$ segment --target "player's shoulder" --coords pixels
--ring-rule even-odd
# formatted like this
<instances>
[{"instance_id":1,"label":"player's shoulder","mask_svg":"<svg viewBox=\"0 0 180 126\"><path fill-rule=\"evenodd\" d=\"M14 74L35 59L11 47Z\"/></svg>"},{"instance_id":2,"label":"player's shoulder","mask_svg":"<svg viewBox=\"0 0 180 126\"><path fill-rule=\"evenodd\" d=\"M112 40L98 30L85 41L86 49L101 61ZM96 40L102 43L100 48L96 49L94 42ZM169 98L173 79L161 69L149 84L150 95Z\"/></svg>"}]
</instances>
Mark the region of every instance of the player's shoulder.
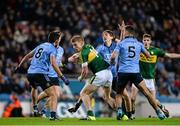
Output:
<instances>
[{"instance_id":1,"label":"player's shoulder","mask_svg":"<svg viewBox=\"0 0 180 126\"><path fill-rule=\"evenodd\" d=\"M104 48L104 44L100 44L102 45L99 45L95 48L99 50L103 50Z\"/></svg>"},{"instance_id":2,"label":"player's shoulder","mask_svg":"<svg viewBox=\"0 0 180 126\"><path fill-rule=\"evenodd\" d=\"M84 50L95 48L93 46L89 44L85 44L82 49L83 50Z\"/></svg>"},{"instance_id":3,"label":"player's shoulder","mask_svg":"<svg viewBox=\"0 0 180 126\"><path fill-rule=\"evenodd\" d=\"M160 47L150 46L150 50L158 51L159 50L163 50L159 48Z\"/></svg>"},{"instance_id":4,"label":"player's shoulder","mask_svg":"<svg viewBox=\"0 0 180 126\"><path fill-rule=\"evenodd\" d=\"M56 49L60 52L64 52L64 49L60 46Z\"/></svg>"}]
</instances>

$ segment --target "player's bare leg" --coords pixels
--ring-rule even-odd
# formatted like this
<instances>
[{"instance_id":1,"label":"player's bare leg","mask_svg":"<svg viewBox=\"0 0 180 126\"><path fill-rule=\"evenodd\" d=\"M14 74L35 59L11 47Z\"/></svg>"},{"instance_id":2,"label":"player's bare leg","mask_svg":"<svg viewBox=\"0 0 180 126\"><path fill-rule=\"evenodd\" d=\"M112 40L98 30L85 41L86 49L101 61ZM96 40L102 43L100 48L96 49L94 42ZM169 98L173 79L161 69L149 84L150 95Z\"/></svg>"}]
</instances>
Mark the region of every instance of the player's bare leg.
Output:
<instances>
[{"instance_id":1,"label":"player's bare leg","mask_svg":"<svg viewBox=\"0 0 180 126\"><path fill-rule=\"evenodd\" d=\"M33 106L33 113L35 117L40 115L39 114L37 103L37 98L38 94L37 89L36 89L32 87L31 93Z\"/></svg>"},{"instance_id":2,"label":"player's bare leg","mask_svg":"<svg viewBox=\"0 0 180 126\"><path fill-rule=\"evenodd\" d=\"M103 87L104 91L104 100L110 105L112 109L115 109L116 108L116 104L114 99L110 96L111 90L111 88L109 87Z\"/></svg>"},{"instance_id":3,"label":"player's bare leg","mask_svg":"<svg viewBox=\"0 0 180 126\"><path fill-rule=\"evenodd\" d=\"M131 102L132 110L132 114L135 114L135 104L136 98L138 91L138 90L134 84L132 84L131 93Z\"/></svg>"},{"instance_id":4,"label":"player's bare leg","mask_svg":"<svg viewBox=\"0 0 180 126\"><path fill-rule=\"evenodd\" d=\"M38 95L38 103L42 100L46 98L47 98L45 105L42 109L41 111L41 115L45 117L46 112L49 107L49 103L50 99L48 97L47 93L44 91L42 92ZM61 91L61 90L59 86L55 86L55 91L56 89L55 93L56 92L55 94L57 95L57 100L59 98L62 92ZM48 107L47 108L47 106L48 106Z\"/></svg>"},{"instance_id":5,"label":"player's bare leg","mask_svg":"<svg viewBox=\"0 0 180 126\"><path fill-rule=\"evenodd\" d=\"M163 114L162 112L159 108L155 98L154 97L148 89L145 84L144 80L140 82L137 86L139 90L143 93L148 100L149 102L156 112L158 116L161 120L165 118L164 112Z\"/></svg>"},{"instance_id":6,"label":"player's bare leg","mask_svg":"<svg viewBox=\"0 0 180 126\"><path fill-rule=\"evenodd\" d=\"M162 105L158 99L156 99L156 90L149 90L150 92L156 100L158 107L161 109L168 119L169 115L169 111L164 107L166 106Z\"/></svg>"},{"instance_id":7,"label":"player's bare leg","mask_svg":"<svg viewBox=\"0 0 180 126\"><path fill-rule=\"evenodd\" d=\"M131 100L127 91L126 88L125 88L123 92L123 98L125 102L126 113L129 119L130 117L131 119L132 111L132 107L131 109L132 104L131 106Z\"/></svg>"},{"instance_id":8,"label":"player's bare leg","mask_svg":"<svg viewBox=\"0 0 180 126\"><path fill-rule=\"evenodd\" d=\"M125 87L123 87L119 89L118 88L115 100L116 101L117 113L117 120L119 120L123 118L125 118L125 120L128 120L128 118L124 113L122 109L122 100L123 94Z\"/></svg>"},{"instance_id":9,"label":"player's bare leg","mask_svg":"<svg viewBox=\"0 0 180 126\"><path fill-rule=\"evenodd\" d=\"M71 113L73 113L77 111L81 105L83 101L82 100L81 95L78 100L73 107L72 107L67 110ZM88 84L87 82L86 84L83 88L80 93L81 94ZM92 98L91 99L92 101Z\"/></svg>"},{"instance_id":10,"label":"player's bare leg","mask_svg":"<svg viewBox=\"0 0 180 126\"><path fill-rule=\"evenodd\" d=\"M50 120L55 120L56 118L56 114L57 104L57 100L58 98L56 92L56 87L54 86L53 86L49 87L49 88L45 90L45 92L49 97L49 101L50 99L49 104L49 105L51 113Z\"/></svg>"},{"instance_id":11,"label":"player's bare leg","mask_svg":"<svg viewBox=\"0 0 180 126\"><path fill-rule=\"evenodd\" d=\"M91 100L90 95L91 94L95 91L97 90L97 86L90 84L88 84L83 90L80 95L81 98L86 108L87 112L87 118L90 120L96 120L94 114L92 110Z\"/></svg>"}]
</instances>

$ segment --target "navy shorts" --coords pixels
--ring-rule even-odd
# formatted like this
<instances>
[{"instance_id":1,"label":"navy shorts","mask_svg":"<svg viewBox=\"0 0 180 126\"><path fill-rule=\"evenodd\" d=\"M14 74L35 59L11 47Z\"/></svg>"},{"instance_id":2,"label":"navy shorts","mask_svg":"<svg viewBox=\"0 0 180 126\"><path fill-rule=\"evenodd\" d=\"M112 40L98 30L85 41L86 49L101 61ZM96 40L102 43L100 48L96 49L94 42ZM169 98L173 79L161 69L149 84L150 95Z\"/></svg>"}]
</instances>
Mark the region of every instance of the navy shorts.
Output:
<instances>
[{"instance_id":1,"label":"navy shorts","mask_svg":"<svg viewBox=\"0 0 180 126\"><path fill-rule=\"evenodd\" d=\"M117 87L118 80L117 77L113 77L112 86L112 90L115 91L116 91Z\"/></svg>"},{"instance_id":2,"label":"navy shorts","mask_svg":"<svg viewBox=\"0 0 180 126\"><path fill-rule=\"evenodd\" d=\"M56 84L54 83L53 83L49 77L47 76L49 75L43 74L38 74L34 73L36 74L29 74L27 75L28 81L29 81L31 86L36 89L39 85L43 90L44 90Z\"/></svg>"},{"instance_id":3,"label":"navy shorts","mask_svg":"<svg viewBox=\"0 0 180 126\"><path fill-rule=\"evenodd\" d=\"M51 81L51 83L53 83L55 85L59 86L60 84L59 78L57 77L49 77Z\"/></svg>"},{"instance_id":4,"label":"navy shorts","mask_svg":"<svg viewBox=\"0 0 180 126\"><path fill-rule=\"evenodd\" d=\"M143 79L140 73L118 73L118 80L117 87L117 91L122 90L125 88L128 83L128 82L133 83L136 85L138 85L142 80L143 82Z\"/></svg>"}]
</instances>

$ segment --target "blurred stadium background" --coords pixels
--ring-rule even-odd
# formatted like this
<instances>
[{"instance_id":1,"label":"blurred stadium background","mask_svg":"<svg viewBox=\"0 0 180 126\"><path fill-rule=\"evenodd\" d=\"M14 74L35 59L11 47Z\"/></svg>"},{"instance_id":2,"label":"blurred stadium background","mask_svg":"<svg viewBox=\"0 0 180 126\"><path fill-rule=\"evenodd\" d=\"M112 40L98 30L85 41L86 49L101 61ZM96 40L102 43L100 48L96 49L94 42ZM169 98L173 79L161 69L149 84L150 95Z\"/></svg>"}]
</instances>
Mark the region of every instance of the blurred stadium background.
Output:
<instances>
[{"instance_id":1,"label":"blurred stadium background","mask_svg":"<svg viewBox=\"0 0 180 126\"><path fill-rule=\"evenodd\" d=\"M173 52L180 53L180 8L180 0L1 0L0 3L0 109L0 118L3 114L6 106L14 102L14 98L11 96L17 96L21 104L23 113L26 117L31 115L31 108L30 87L25 76L28 67L28 63L25 63L18 74L13 73L13 70L25 54L42 42L47 40L47 36L50 31L60 28L64 33L61 45L66 50L63 59L63 63L66 64L62 70L71 80L69 87L62 85L63 89L63 94L61 100L58 105L58 114L62 117L84 117L86 114L83 106L76 114L72 115L66 111L77 99L80 91L84 84L77 81L77 77L80 71L80 67L76 65L67 62L67 58L74 52L69 42L72 35L81 33L80 34L85 37L86 42L96 46L103 43L101 36L102 31L106 29L113 30L117 37L119 33L117 29L119 23L124 19L126 23L134 25L137 30L139 40L145 32L152 35L154 45L163 49L169 52ZM157 65L156 76L157 98L166 105L170 112L171 116L176 116L180 117L180 105L180 61L163 58L159 58ZM101 88L95 96L94 108L97 117L112 117L115 113L111 111L101 98L102 93ZM136 116L143 116L154 115L154 112L140 93L136 105Z\"/></svg>"}]
</instances>

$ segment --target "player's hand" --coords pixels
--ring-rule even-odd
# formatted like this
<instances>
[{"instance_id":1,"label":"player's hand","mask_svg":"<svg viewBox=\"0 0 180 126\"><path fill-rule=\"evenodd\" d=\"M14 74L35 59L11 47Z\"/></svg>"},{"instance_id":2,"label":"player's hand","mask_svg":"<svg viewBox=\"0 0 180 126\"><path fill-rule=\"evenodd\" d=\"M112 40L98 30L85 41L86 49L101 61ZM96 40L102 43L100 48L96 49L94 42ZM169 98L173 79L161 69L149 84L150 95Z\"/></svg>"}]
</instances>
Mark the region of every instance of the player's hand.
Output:
<instances>
[{"instance_id":1,"label":"player's hand","mask_svg":"<svg viewBox=\"0 0 180 126\"><path fill-rule=\"evenodd\" d=\"M69 81L63 74L61 77L61 78L66 85L69 85L70 82Z\"/></svg>"},{"instance_id":2,"label":"player's hand","mask_svg":"<svg viewBox=\"0 0 180 126\"><path fill-rule=\"evenodd\" d=\"M88 75L88 66L86 66L82 67L81 75L83 79L84 78Z\"/></svg>"},{"instance_id":3,"label":"player's hand","mask_svg":"<svg viewBox=\"0 0 180 126\"><path fill-rule=\"evenodd\" d=\"M79 54L77 53L74 54L70 57L68 58L68 62L77 63L78 63L79 58Z\"/></svg>"}]
</instances>

